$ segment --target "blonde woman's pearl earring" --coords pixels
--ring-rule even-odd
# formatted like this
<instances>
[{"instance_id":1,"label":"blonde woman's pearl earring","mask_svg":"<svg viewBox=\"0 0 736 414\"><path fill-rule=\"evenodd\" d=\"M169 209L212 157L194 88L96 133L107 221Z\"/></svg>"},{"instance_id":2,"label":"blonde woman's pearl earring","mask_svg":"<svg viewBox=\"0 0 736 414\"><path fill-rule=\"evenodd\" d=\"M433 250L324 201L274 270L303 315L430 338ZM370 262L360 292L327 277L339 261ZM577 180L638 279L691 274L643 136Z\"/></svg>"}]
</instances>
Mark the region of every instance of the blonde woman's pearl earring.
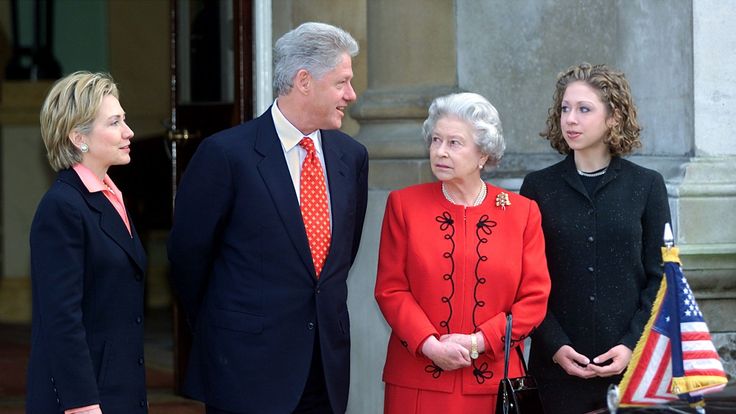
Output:
<instances>
[{"instance_id":1,"label":"blonde woman's pearl earring","mask_svg":"<svg viewBox=\"0 0 736 414\"><path fill-rule=\"evenodd\" d=\"M80 146L80 149L82 153L87 153L89 150L89 148L87 144L86 143L82 143Z\"/></svg>"}]
</instances>

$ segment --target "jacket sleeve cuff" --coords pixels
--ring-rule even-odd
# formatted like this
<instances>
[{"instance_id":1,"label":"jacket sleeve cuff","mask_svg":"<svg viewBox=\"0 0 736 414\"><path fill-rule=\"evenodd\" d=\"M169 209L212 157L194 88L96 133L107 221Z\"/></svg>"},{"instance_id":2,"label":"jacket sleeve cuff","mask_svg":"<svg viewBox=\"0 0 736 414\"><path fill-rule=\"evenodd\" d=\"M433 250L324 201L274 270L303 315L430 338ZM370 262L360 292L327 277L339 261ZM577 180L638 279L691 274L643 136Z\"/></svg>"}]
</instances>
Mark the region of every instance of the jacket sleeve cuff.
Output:
<instances>
[{"instance_id":1,"label":"jacket sleeve cuff","mask_svg":"<svg viewBox=\"0 0 736 414\"><path fill-rule=\"evenodd\" d=\"M633 351L639 339L639 338L629 333L629 334L625 335L619 342L619 343L624 345Z\"/></svg>"},{"instance_id":2,"label":"jacket sleeve cuff","mask_svg":"<svg viewBox=\"0 0 736 414\"><path fill-rule=\"evenodd\" d=\"M102 414L102 412L99 404L93 404L95 405L91 405L83 407L70 409L64 411L64 414L80 414L78 413Z\"/></svg>"},{"instance_id":3,"label":"jacket sleeve cuff","mask_svg":"<svg viewBox=\"0 0 736 414\"><path fill-rule=\"evenodd\" d=\"M485 348L484 353L493 359L503 358L504 352L504 347L503 334L505 331L506 318L504 313L500 313L479 326L480 330L484 337L485 343Z\"/></svg>"}]
</instances>

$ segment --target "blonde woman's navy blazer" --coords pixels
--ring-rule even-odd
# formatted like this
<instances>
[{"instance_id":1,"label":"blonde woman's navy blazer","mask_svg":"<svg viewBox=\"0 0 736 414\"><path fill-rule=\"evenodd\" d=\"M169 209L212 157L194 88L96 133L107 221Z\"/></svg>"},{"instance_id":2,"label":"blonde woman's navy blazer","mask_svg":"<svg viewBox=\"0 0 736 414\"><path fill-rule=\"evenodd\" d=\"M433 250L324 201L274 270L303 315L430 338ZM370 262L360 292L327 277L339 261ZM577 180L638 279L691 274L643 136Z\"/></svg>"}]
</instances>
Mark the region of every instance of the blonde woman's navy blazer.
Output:
<instances>
[{"instance_id":1,"label":"blonde woman's navy blazer","mask_svg":"<svg viewBox=\"0 0 736 414\"><path fill-rule=\"evenodd\" d=\"M73 169L59 171L58 177L39 204L32 224L30 236L33 307L31 352L28 370L26 409L28 413L61 413L65 410L99 403L104 414L147 412L143 350L144 273L146 258L141 242L131 223L132 237L115 208L101 192L90 193Z\"/></svg>"}]
</instances>

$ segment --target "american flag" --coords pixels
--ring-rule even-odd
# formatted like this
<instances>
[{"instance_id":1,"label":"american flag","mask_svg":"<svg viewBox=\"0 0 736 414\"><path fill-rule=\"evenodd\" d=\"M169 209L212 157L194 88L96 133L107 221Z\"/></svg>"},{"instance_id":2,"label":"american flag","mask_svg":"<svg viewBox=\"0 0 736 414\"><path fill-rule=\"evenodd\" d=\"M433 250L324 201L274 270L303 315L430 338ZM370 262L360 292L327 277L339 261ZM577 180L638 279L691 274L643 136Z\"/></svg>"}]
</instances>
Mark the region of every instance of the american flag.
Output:
<instances>
[{"instance_id":1,"label":"american flag","mask_svg":"<svg viewBox=\"0 0 736 414\"><path fill-rule=\"evenodd\" d=\"M653 307L651 316L633 353L631 361L619 386L620 406L625 407L658 405L679 399L695 404L702 402L703 394L719 391L725 387L727 380L722 363L714 346L707 326L682 271L677 247L663 247L662 251L665 273Z\"/></svg>"}]
</instances>

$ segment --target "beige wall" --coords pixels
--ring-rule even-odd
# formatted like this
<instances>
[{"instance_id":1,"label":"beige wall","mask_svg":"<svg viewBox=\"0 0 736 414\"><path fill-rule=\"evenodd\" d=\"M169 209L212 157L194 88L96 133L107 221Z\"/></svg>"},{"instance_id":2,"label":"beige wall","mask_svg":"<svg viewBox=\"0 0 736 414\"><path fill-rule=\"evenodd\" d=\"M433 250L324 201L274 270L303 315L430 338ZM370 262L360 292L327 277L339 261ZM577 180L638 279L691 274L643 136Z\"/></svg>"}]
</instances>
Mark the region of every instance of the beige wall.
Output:
<instances>
[{"instance_id":1,"label":"beige wall","mask_svg":"<svg viewBox=\"0 0 736 414\"><path fill-rule=\"evenodd\" d=\"M0 184L2 205L0 243L2 247L2 263L0 277L0 321L17 322L29 321L31 315L29 231L32 220L38 202L52 181L53 173L47 161L43 144L40 135L38 116L43 98L51 85L50 81L29 82L25 81L3 82L0 98Z\"/></svg>"}]
</instances>

